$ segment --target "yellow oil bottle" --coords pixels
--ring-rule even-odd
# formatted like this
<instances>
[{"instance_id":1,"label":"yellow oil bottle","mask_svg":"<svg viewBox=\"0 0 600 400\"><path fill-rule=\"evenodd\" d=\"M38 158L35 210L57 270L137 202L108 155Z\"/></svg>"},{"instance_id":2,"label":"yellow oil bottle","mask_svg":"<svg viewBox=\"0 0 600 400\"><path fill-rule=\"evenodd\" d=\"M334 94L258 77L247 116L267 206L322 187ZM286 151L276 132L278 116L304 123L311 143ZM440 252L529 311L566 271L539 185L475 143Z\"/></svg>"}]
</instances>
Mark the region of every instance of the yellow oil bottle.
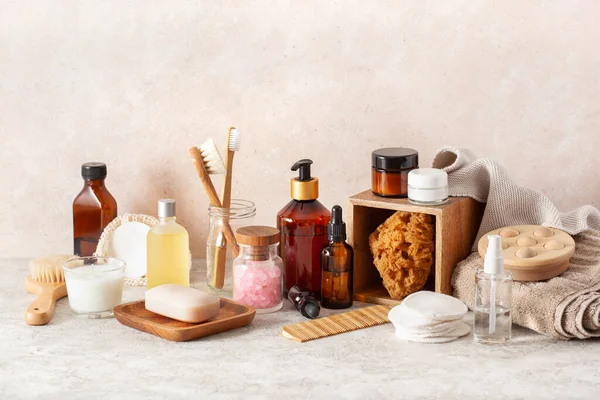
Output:
<instances>
[{"instance_id":1,"label":"yellow oil bottle","mask_svg":"<svg viewBox=\"0 0 600 400\"><path fill-rule=\"evenodd\" d=\"M189 286L189 237L185 228L176 222L175 211L175 200L171 199L161 199L158 203L158 211L159 223L153 227L148 233L147 238L147 269L148 289L164 284L179 284Z\"/></svg>"}]
</instances>

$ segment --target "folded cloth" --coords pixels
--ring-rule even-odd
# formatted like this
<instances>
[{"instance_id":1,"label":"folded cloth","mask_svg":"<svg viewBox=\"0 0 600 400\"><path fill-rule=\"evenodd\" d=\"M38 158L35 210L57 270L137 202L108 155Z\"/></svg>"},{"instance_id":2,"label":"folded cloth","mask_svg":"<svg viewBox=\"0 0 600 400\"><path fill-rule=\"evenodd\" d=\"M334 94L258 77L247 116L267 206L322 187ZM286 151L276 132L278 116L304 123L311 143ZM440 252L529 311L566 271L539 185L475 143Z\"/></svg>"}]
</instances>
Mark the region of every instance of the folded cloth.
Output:
<instances>
[{"instance_id":1,"label":"folded cloth","mask_svg":"<svg viewBox=\"0 0 600 400\"><path fill-rule=\"evenodd\" d=\"M588 229L600 230L600 211L590 205L581 207L569 212L561 213L547 197L537 191L517 185L510 178L506 170L494 161L488 158L478 158L469 150L450 147L443 147L436 155L433 162L433 167L443 169L449 174L449 196L469 197L487 204L473 249L475 252L479 238L492 230L506 226L534 224L558 228L572 235L580 233Z\"/></svg>"},{"instance_id":2,"label":"folded cloth","mask_svg":"<svg viewBox=\"0 0 600 400\"><path fill-rule=\"evenodd\" d=\"M514 323L544 334L566 339L600 337L600 211L591 206L584 206L570 212L561 213L548 198L536 191L516 185L504 169L491 159L483 158L478 159L468 150L444 147L436 155L432 166L444 169L449 175L449 192L451 196L466 196L487 204L473 249L475 251L479 238L490 231L505 226L525 224L537 224L561 229L575 236L576 249L566 272L557 277L541 282L514 282L513 287L513 299L512 314ZM473 310L474 304L474 276L477 270L483 267L483 259L475 253L457 265L452 278L454 296L462 300Z\"/></svg>"}]
</instances>

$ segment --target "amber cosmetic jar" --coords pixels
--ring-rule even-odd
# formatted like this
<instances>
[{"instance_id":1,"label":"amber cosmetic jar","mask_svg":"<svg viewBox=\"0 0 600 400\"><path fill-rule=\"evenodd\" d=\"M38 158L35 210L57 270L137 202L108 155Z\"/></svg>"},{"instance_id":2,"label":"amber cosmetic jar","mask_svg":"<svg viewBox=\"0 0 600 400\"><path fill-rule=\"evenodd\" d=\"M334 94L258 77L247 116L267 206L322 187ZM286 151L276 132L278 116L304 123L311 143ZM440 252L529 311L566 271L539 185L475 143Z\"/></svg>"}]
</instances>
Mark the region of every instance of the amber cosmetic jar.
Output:
<instances>
[{"instance_id":1,"label":"amber cosmetic jar","mask_svg":"<svg viewBox=\"0 0 600 400\"><path fill-rule=\"evenodd\" d=\"M408 197L408 175L411 170L418 168L418 151L408 148L382 148L372 152L372 192L378 196L394 198Z\"/></svg>"}]
</instances>

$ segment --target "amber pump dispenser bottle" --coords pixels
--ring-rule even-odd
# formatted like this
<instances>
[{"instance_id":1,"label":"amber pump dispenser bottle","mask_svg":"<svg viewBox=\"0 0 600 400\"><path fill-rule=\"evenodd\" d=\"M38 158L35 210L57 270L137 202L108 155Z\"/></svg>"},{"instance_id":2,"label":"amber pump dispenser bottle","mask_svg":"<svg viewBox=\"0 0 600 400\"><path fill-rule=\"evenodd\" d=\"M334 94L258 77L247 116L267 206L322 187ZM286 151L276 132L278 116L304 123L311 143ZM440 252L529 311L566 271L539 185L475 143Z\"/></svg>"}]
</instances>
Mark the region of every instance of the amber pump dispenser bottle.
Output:
<instances>
[{"instance_id":1,"label":"amber pump dispenser bottle","mask_svg":"<svg viewBox=\"0 0 600 400\"><path fill-rule=\"evenodd\" d=\"M328 244L322 249L321 256L322 276L321 303L322 307L330 309L340 309L352 307L353 285L353 249L346 241L346 225L342 219L342 209L338 204L332 208L332 218L328 225Z\"/></svg>"},{"instance_id":2,"label":"amber pump dispenser bottle","mask_svg":"<svg viewBox=\"0 0 600 400\"><path fill-rule=\"evenodd\" d=\"M116 201L105 186L104 182L107 175L107 171L106 164L97 162L91 162L82 164L81 171L81 175L84 180L84 185L81 191L75 199L73 205L74 247L74 254L81 256L92 256L96 249L100 237L104 229L117 215L117 205Z\"/></svg>"},{"instance_id":3,"label":"amber pump dispenser bottle","mask_svg":"<svg viewBox=\"0 0 600 400\"><path fill-rule=\"evenodd\" d=\"M291 195L292 199L277 215L277 225L281 233L281 238L279 252L284 264L285 278L285 291L286 295L293 286L297 285L317 295L321 293L321 279L320 256L322 248L327 244L327 225L331 216L330 212L317 200L319 186L318 179L311 176L311 159L298 160L291 168L292 171L299 171L299 177L291 179Z\"/></svg>"}]
</instances>

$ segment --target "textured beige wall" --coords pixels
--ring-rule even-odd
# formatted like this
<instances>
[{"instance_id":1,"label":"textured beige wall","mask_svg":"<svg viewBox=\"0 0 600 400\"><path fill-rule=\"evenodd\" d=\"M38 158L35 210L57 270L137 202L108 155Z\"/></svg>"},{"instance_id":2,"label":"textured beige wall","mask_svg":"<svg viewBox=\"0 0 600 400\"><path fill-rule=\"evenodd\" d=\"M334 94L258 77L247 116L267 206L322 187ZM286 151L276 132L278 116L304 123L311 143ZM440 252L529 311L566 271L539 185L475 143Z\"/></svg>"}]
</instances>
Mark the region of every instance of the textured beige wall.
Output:
<instances>
[{"instance_id":1,"label":"textured beige wall","mask_svg":"<svg viewBox=\"0 0 600 400\"><path fill-rule=\"evenodd\" d=\"M27 256L71 250L71 203L81 186L80 163L99 160L109 163L108 186L118 201L120 212L154 213L157 198L171 196L178 200L180 220L190 231L194 256L203 255L207 223L207 202L186 151L211 136L222 143L228 126L237 125L243 134L241 152L236 159L234 196L254 200L258 207L257 222L273 223L277 212L288 200L289 168L296 159L310 157L315 161L314 171L321 181L322 201L329 207L370 186L370 151L381 146L409 146L420 150L423 165L428 165L437 149L446 144L468 147L480 155L495 158L507 167L518 183L543 191L564 210L583 204L598 204L600 197L597 155L600 143L600 3L592 1L340 1L336 2L260 1L169 2L141 1L0 1L0 123L2 171L0 175L0 256Z\"/></svg>"}]
</instances>

